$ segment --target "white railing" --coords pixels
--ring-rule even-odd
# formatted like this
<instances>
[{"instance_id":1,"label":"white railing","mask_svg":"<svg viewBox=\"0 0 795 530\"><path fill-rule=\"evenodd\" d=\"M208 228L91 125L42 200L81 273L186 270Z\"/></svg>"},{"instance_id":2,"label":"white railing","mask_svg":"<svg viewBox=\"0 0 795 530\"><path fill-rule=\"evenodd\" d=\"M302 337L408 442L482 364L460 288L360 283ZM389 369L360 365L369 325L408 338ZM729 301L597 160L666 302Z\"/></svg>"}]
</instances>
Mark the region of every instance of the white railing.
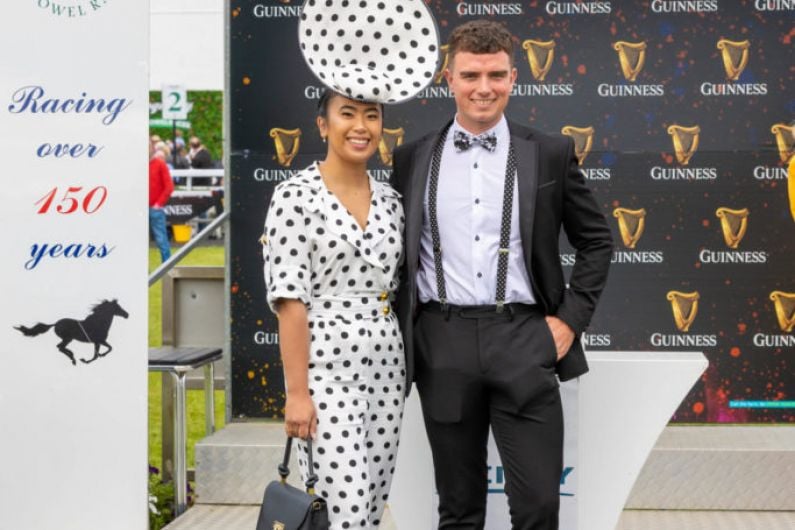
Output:
<instances>
[{"instance_id":1,"label":"white railing","mask_svg":"<svg viewBox=\"0 0 795 530\"><path fill-rule=\"evenodd\" d=\"M185 179L185 184L176 185L176 189L184 190L203 189L223 189L223 179L225 175L225 168L218 168L216 169L195 169L171 170L172 179ZM214 184L207 186L195 186L193 182L193 178L217 178Z\"/></svg>"}]
</instances>

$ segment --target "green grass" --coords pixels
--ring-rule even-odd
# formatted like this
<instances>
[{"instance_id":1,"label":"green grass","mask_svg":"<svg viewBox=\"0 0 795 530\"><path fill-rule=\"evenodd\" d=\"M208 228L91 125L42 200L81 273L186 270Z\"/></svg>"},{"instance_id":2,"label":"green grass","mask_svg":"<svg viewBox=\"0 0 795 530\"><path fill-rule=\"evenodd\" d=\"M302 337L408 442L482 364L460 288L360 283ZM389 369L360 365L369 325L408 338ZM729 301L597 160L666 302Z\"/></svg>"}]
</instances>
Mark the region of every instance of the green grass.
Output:
<instances>
[{"instance_id":1,"label":"green grass","mask_svg":"<svg viewBox=\"0 0 795 530\"><path fill-rule=\"evenodd\" d=\"M149 413L149 463L161 469L161 451L162 445L161 422L161 373L149 373L148 405ZM205 436L204 397L202 390L188 390L187 395L187 450L188 468L194 467L194 445ZM159 347L162 343L162 323L161 319L162 297L162 283L159 281L149 289L149 347ZM223 246L196 247L177 266L223 266L225 257ZM215 393L215 419L216 429L222 428L224 424L225 396L224 391L218 389ZM149 248L149 272L153 271L160 263L159 252L154 248Z\"/></svg>"}]
</instances>

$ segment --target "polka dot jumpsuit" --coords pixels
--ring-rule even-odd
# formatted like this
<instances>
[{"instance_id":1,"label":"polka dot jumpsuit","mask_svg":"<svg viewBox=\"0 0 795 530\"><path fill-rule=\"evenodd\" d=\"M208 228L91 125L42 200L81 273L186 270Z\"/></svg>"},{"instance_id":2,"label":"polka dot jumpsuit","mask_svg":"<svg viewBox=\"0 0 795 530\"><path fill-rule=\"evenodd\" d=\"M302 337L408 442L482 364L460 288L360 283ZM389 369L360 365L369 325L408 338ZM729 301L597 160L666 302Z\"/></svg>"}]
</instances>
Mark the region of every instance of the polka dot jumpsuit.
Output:
<instances>
[{"instance_id":1,"label":"polka dot jumpsuit","mask_svg":"<svg viewBox=\"0 0 795 530\"><path fill-rule=\"evenodd\" d=\"M311 338L308 375L310 392L318 415L317 438L314 444L314 467L319 479L315 490L328 501L331 530L354 528L377 529L385 506L394 470L404 401L405 372L403 346L396 318L388 302L397 287L397 272L402 256L403 212L399 194L387 185L370 179L371 203L366 228L362 230L348 211L326 187L315 164L276 187L267 215L263 250L268 303L273 311L278 298L299 299L307 305ZM299 441L299 463L303 480L308 475L306 445Z\"/></svg>"}]
</instances>

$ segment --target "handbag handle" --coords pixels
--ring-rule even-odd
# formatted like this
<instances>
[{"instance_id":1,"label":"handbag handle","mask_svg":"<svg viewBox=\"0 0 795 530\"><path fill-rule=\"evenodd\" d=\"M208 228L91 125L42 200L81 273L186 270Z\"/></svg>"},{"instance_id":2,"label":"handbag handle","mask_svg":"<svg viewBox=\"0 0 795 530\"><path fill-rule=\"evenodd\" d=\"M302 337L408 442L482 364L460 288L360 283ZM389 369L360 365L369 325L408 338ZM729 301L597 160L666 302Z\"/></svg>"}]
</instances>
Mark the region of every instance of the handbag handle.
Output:
<instances>
[{"instance_id":1,"label":"handbag handle","mask_svg":"<svg viewBox=\"0 0 795 530\"><path fill-rule=\"evenodd\" d=\"M310 472L305 483L307 493L311 495L315 495L314 486L319 480L318 476L314 473L312 443L311 439L306 440L308 455L308 465ZM278 472L281 478L282 483L285 483L290 472L289 467L289 462L293 437L288 436L285 448L283 462L278 467Z\"/></svg>"}]
</instances>

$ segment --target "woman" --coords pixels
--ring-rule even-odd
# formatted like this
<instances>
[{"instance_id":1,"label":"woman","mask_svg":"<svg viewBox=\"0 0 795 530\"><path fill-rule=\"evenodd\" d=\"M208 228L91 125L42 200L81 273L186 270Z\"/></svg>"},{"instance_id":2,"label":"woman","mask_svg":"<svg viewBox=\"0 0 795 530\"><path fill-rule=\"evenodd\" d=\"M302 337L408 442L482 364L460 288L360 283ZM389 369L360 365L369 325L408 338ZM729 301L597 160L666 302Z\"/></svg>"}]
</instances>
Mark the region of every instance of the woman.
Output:
<instances>
[{"instance_id":1,"label":"woman","mask_svg":"<svg viewBox=\"0 0 795 530\"><path fill-rule=\"evenodd\" d=\"M275 188L265 224L264 252L267 299L272 310L278 315L281 353L284 367L286 390L285 425L288 436L314 439L314 467L320 479L315 490L328 501L331 530L347 528L377 529L384 509L393 474L404 401L405 370L402 339L389 302L397 287L397 273L402 256L403 213L398 192L368 176L365 165L380 143L383 122L380 104L364 103L327 90L320 101L317 123L323 141L328 144L325 160L312 165ZM299 463L304 480L309 474L305 443L300 442Z\"/></svg>"}]
</instances>

